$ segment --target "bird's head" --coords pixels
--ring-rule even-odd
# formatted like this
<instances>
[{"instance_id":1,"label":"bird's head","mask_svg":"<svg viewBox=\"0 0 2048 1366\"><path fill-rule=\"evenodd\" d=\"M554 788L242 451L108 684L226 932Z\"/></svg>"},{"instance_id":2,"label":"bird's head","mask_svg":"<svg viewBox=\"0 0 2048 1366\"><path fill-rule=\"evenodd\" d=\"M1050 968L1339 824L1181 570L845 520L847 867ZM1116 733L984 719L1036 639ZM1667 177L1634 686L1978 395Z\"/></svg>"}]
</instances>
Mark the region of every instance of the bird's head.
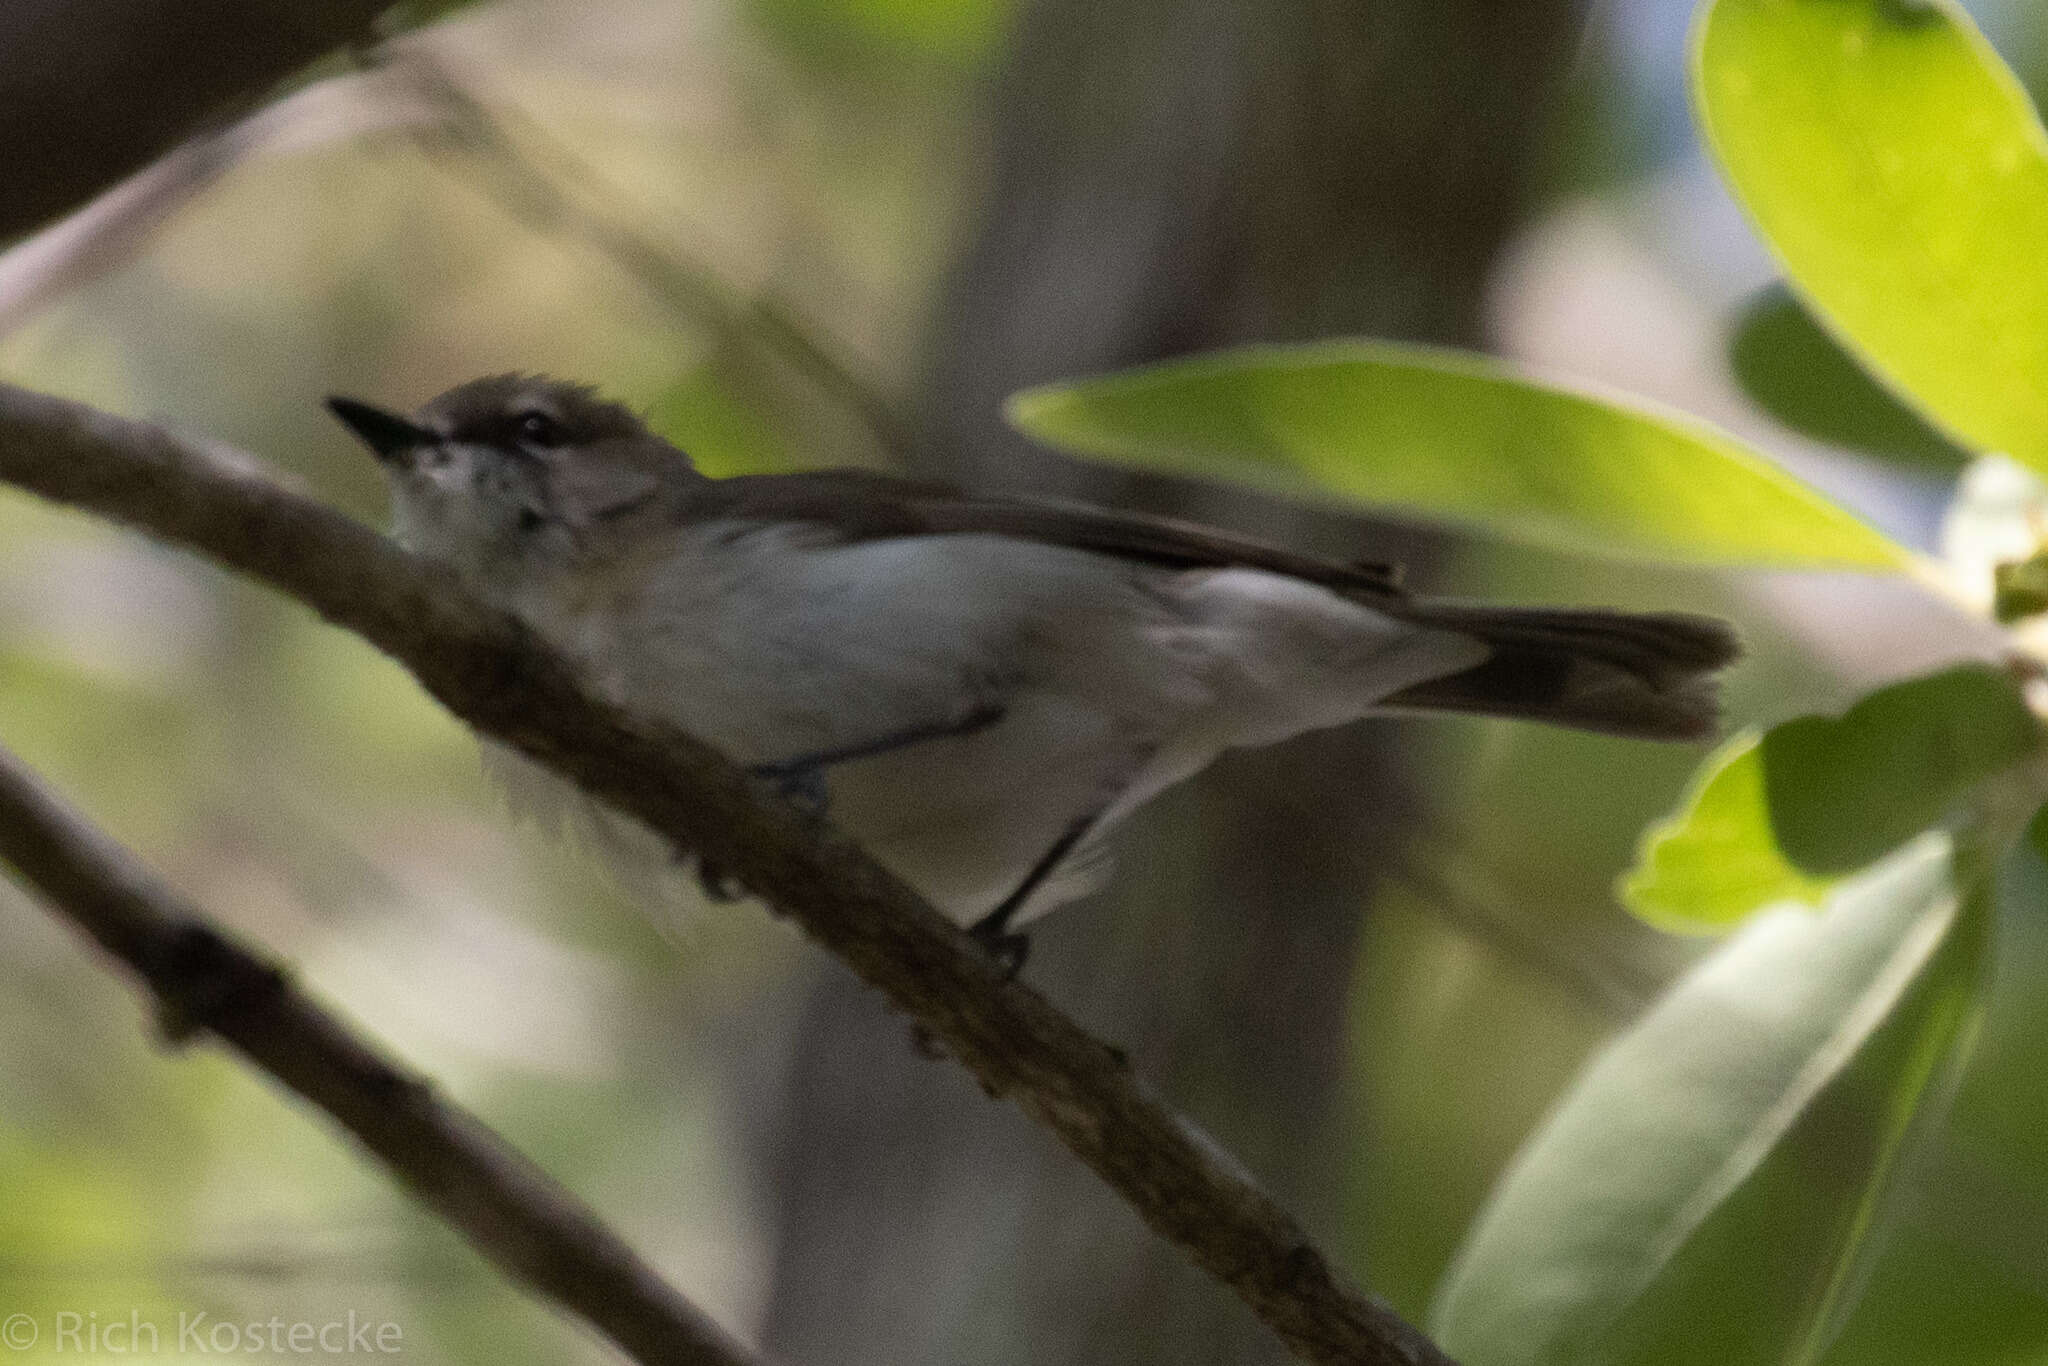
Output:
<instances>
[{"instance_id":1,"label":"bird's head","mask_svg":"<svg viewBox=\"0 0 2048 1366\"><path fill-rule=\"evenodd\" d=\"M464 383L434 399L408 418L350 398L330 397L327 406L376 455L391 484L395 535L408 549L454 566L480 588L502 590L525 578L580 561L609 544L607 533L632 526L643 514L671 505L701 479L683 452L650 431L637 415L583 385L533 376L500 375Z\"/></svg>"}]
</instances>

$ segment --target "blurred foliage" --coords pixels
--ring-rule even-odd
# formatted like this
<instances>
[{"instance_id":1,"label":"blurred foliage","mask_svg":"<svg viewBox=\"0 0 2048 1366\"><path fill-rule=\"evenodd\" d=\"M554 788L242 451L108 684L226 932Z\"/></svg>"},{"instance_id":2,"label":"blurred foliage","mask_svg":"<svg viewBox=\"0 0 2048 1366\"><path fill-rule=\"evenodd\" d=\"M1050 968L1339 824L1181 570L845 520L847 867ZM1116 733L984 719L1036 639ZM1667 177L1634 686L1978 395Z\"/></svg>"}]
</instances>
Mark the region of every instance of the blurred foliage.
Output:
<instances>
[{"instance_id":1,"label":"blurred foliage","mask_svg":"<svg viewBox=\"0 0 2048 1366\"><path fill-rule=\"evenodd\" d=\"M2017 679L2048 667L2037 638L2013 635L2006 648L2037 653L2013 672L1957 667L1872 692L1838 718L1806 716L1733 741L1703 767L1680 813L1651 832L1622 894L1654 926L1733 934L1591 1061L1503 1174L1439 1285L1433 1319L1451 1353L1473 1363L1819 1362L1852 1322L1906 1200L1900 1178L1943 1125L1993 984L1985 949L1996 921L2031 912L1997 896L2018 833L2048 795L2041 730ZM2013 78L1957 6L1892 0L1708 0L1697 23L1695 93L1720 169L1790 273L1791 286L1860 361L1850 361L1795 307L1753 312L1735 349L1751 391L1806 433L1892 456L1940 454L1930 423L2038 468L2048 466L2048 298L2033 259L2048 236L2048 137ZM2006 624L2024 613L2025 572L2048 544L2048 503L2039 484L1973 465L1944 535L1948 567L1922 566L1725 436L1637 408L1530 383L1478 359L1368 342L1230 351L1027 392L1010 405L1020 427L1078 452L1453 520L1508 537L1584 553L1770 566L1839 564L1909 575ZM1417 1187L1455 1206L1470 1190L1391 1176L1378 1164L1367 1179L1396 1186L1361 1207L1415 1214ZM1464 919L1505 944L1507 921L1484 904ZM1426 1279L1427 1253L1391 1271L1404 1292ZM1914 407L1904 412L1860 373L1867 363ZM1575 976L1572 962L1522 946L1522 957ZM1445 908L1472 891L1438 880Z\"/></svg>"},{"instance_id":2,"label":"blurred foliage","mask_svg":"<svg viewBox=\"0 0 2048 1366\"><path fill-rule=\"evenodd\" d=\"M1722 0L1708 8L1697 38L1695 88L1702 126L1729 184L1781 261L1802 298L1868 366L1916 404L1923 416L1974 451L2002 451L2038 469L2048 469L2048 276L2038 269L2039 243L2048 240L2048 141L2023 89L1958 7L1947 0L1849 0L1836 4Z\"/></svg>"},{"instance_id":3,"label":"blurred foliage","mask_svg":"<svg viewBox=\"0 0 2048 1366\"><path fill-rule=\"evenodd\" d=\"M1413 1321L1422 1322L1439 1278L1500 1169L1613 1020L1605 1011L1589 1005L1571 984L1446 918L1434 899L1403 884L1377 898L1361 952L1352 1029L1351 1145L1340 1244L1367 1283Z\"/></svg>"},{"instance_id":4,"label":"blurred foliage","mask_svg":"<svg viewBox=\"0 0 2048 1366\"><path fill-rule=\"evenodd\" d=\"M752 16L805 59L836 69L917 61L969 67L985 63L994 53L1013 6L1006 0L746 0Z\"/></svg>"},{"instance_id":5,"label":"blurred foliage","mask_svg":"<svg viewBox=\"0 0 2048 1366\"><path fill-rule=\"evenodd\" d=\"M1975 1014L1989 908L1982 868L1953 867L1947 842L1931 837L1833 899L1819 918L1788 910L1753 922L1697 967L1591 1063L1503 1177L1444 1284L1431 1319L1447 1350L1472 1366L1713 1362L1731 1366L1816 1360L1854 1307L1863 1272L1878 1250L1879 1211L1931 1087L1952 1062Z\"/></svg>"},{"instance_id":6,"label":"blurred foliage","mask_svg":"<svg viewBox=\"0 0 2048 1366\"><path fill-rule=\"evenodd\" d=\"M721 364L715 355L684 375L654 399L644 414L651 428L689 454L698 469L717 478L738 473L788 470L795 463L785 441L764 421L759 404L750 400L735 364Z\"/></svg>"},{"instance_id":7,"label":"blurred foliage","mask_svg":"<svg viewBox=\"0 0 2048 1366\"><path fill-rule=\"evenodd\" d=\"M1994 587L1993 614L2000 623L2009 625L2048 611L2048 556L2038 553L2017 561L1994 566Z\"/></svg>"},{"instance_id":8,"label":"blurred foliage","mask_svg":"<svg viewBox=\"0 0 2048 1366\"><path fill-rule=\"evenodd\" d=\"M480 2L480 0L399 0L378 17L378 30L381 36L392 37L439 22L460 11Z\"/></svg>"},{"instance_id":9,"label":"blurred foliage","mask_svg":"<svg viewBox=\"0 0 2048 1366\"><path fill-rule=\"evenodd\" d=\"M1654 118L1634 102L1621 74L1626 63L1609 25L1590 22L1552 114L1553 125L1531 178L1544 194L1566 200L1619 191L1657 169L1661 158Z\"/></svg>"},{"instance_id":10,"label":"blurred foliage","mask_svg":"<svg viewBox=\"0 0 2048 1366\"><path fill-rule=\"evenodd\" d=\"M1674 880L1658 845L1660 923L1734 928L1718 948L1663 936L1621 913L1608 891L1638 828L1671 804L1692 754L1491 722L1404 731L1430 777L1425 831L1367 920L1347 1050L1343 1209L1303 1211L1374 1288L1417 1317L1433 1300L1476 1366L1611 1328L1609 1358L1975 1363L2048 1354L2047 871L2033 852L1998 853L2038 800L2033 734L2002 675L1947 672L1855 698L1964 651L2048 652L1987 622L2048 541L2048 498L2019 464L1980 458L1963 477L1943 548L1947 579L1817 492L1842 468L1894 488L1901 456L1924 478L1960 450L2047 461L2048 309L2036 261L2048 214L2041 131L2009 76L1953 6L1858 0L1719 0L1699 29L1697 100L1725 176L1791 277L1740 326L1736 372L1772 416L1836 448L1790 475L1749 446L1760 426L1696 374L1684 403L1745 435L1464 357L1352 342L1229 354L1020 397L1019 422L1076 450L1479 529L1523 544L1468 552L1433 587L1526 599L1693 606L1741 616L1755 659L1731 685L1732 712L1760 726L1826 710L1708 762L1684 808L1694 876ZM776 1111L812 963L784 928L750 911L699 912L655 931L577 855L507 823L463 733L391 664L291 607L109 529L0 494L0 735L197 897L296 961L319 990L501 1124L730 1323L756 1323L775 1280ZM276 147L234 169L146 247L0 342L8 377L246 444L365 518L381 515L377 475L317 407L330 390L406 405L476 373L519 368L601 379L716 474L878 459L856 416L759 336L664 292L589 223L522 221L442 152L382 123ZM1017 14L1002 0L618 0L601 10L533 1L461 6L405 37L462 74L495 117L529 120L602 175L606 203L693 273L827 336L885 398L908 390L981 168L980 98ZM222 1057L164 1061L123 990L18 897L0 891L0 1309L388 1316L422 1357L491 1363L602 1361L603 1351L518 1298L341 1148ZM1748 250L1644 210L1687 173L1642 94L1681 88L1638 31L1679 29L1684 0L1633 0L1600 17L1541 175L1559 211L1629 217L1666 257ZM1619 335L1658 299L1614 274L1500 307L1583 309ZM1832 580L1686 574L1673 564L1857 567ZM1842 882L1835 878L1939 821L1968 847L1958 874L1931 837ZM988 1306L950 1306L958 1341L1011 1350ZM1021 1213L960 1208L932 1236L990 1239ZM1981 1010L1985 1027L1946 1108L1942 1080ZM920 1286L878 1286L892 1313L915 1312ZM1262 1134L1258 1116L1220 1116L1219 1132Z\"/></svg>"},{"instance_id":11,"label":"blurred foliage","mask_svg":"<svg viewBox=\"0 0 2048 1366\"><path fill-rule=\"evenodd\" d=\"M1975 820L1982 813L1956 809L1983 784L2030 757L2041 743L2040 729L2012 679L1983 666L1967 665L1874 691L1839 718L1801 717L1732 741L1702 767L1696 786L1676 815L1647 832L1636 865L1620 888L1625 904L1660 928L1689 932L1723 932L1763 905L1789 900L1815 904L1839 877L1864 867L1943 819Z\"/></svg>"},{"instance_id":12,"label":"blurred foliage","mask_svg":"<svg viewBox=\"0 0 2048 1366\"><path fill-rule=\"evenodd\" d=\"M1953 470L1967 459L1967 453L1949 441L1867 375L1857 361L1828 335L1783 285L1773 285L1753 298L1737 321L1730 347L1731 364L1744 389L1770 414L1798 432L1826 442L1937 470Z\"/></svg>"}]
</instances>

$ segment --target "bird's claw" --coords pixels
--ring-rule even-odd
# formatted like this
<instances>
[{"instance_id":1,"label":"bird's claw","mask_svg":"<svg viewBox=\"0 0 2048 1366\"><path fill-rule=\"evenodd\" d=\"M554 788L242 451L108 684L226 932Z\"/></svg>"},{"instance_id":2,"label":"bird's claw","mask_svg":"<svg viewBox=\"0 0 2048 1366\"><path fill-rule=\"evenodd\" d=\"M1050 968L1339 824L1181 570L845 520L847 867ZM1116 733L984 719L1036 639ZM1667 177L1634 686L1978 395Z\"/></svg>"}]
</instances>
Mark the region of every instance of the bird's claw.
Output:
<instances>
[{"instance_id":1,"label":"bird's claw","mask_svg":"<svg viewBox=\"0 0 2048 1366\"><path fill-rule=\"evenodd\" d=\"M1029 956L1030 940L1026 933L983 929L977 926L969 934L996 962L1002 969L1005 980L1013 980L1018 977Z\"/></svg>"}]
</instances>

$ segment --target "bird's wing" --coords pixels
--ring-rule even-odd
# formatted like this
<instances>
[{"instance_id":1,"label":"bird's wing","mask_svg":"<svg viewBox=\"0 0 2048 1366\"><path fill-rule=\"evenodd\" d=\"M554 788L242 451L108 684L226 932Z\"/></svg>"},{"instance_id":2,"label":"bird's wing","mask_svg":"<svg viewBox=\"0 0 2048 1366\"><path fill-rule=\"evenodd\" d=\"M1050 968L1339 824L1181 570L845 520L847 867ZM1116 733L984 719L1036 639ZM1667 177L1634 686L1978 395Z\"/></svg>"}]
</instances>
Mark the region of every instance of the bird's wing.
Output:
<instances>
[{"instance_id":1,"label":"bird's wing","mask_svg":"<svg viewBox=\"0 0 2048 1366\"><path fill-rule=\"evenodd\" d=\"M1176 568L1249 567L1294 577L1363 599L1402 600L1396 570L1385 564L1345 562L1295 552L1258 540L1180 520L1110 510L1074 502L974 494L948 485L859 470L837 470L796 475L750 475L708 481L692 498L686 514L692 520L718 518L741 522L808 522L847 542L914 536L986 534L1006 536Z\"/></svg>"}]
</instances>

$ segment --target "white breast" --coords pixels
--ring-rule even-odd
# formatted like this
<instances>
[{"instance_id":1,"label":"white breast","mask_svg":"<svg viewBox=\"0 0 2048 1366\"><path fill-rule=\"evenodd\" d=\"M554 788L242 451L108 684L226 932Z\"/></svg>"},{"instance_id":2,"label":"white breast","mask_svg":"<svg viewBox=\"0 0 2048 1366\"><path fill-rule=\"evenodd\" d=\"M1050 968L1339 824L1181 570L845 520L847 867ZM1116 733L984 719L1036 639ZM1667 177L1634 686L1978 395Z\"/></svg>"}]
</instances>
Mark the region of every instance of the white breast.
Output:
<instances>
[{"instance_id":1,"label":"white breast","mask_svg":"<svg viewBox=\"0 0 2048 1366\"><path fill-rule=\"evenodd\" d=\"M1417 630L1312 585L1250 569L1178 573L1068 549L990 536L903 538L842 545L801 527L743 529L729 524L688 528L601 591L527 607L540 627L592 663L600 684L629 705L661 716L753 765L946 724L990 704L1004 709L1002 722L973 735L929 741L829 770L829 817L954 917L970 922L999 902L1079 814L1104 808L1108 823L1234 745L1261 743L1355 718L1391 691L1483 660L1486 648L1467 637ZM1033 899L1040 911L1087 890L1072 877Z\"/></svg>"},{"instance_id":2,"label":"white breast","mask_svg":"<svg viewBox=\"0 0 2048 1366\"><path fill-rule=\"evenodd\" d=\"M746 762L779 760L799 752L856 744L897 731L940 723L1014 689L1052 682L1085 689L1091 680L1072 677L1079 650L1113 666L1119 686L1172 688L1173 672L1135 659L1118 664L1115 645L1134 646L1133 628L1168 614L1119 563L1071 551L994 537L935 537L832 544L801 528L773 527L734 538L729 527L714 526L685 535L639 587L609 604L613 682L624 695L715 741Z\"/></svg>"}]
</instances>

